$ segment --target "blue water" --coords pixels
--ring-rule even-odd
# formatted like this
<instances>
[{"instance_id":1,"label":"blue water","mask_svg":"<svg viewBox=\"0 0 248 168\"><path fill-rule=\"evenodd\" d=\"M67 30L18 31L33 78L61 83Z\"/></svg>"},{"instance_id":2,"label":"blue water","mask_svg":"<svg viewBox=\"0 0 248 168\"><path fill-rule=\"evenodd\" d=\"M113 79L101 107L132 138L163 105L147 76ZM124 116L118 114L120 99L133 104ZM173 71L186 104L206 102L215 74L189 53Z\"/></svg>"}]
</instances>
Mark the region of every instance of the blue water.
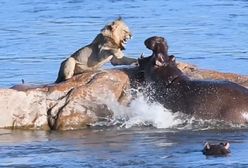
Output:
<instances>
[{"instance_id":1,"label":"blue water","mask_svg":"<svg viewBox=\"0 0 248 168\"><path fill-rule=\"evenodd\" d=\"M21 83L22 78L28 83L40 84L53 82L56 78L60 62L79 48L91 42L96 35L104 25L121 16L128 24L134 35L126 47L126 55L136 58L143 52L146 56L151 53L143 46L143 41L147 38L154 35L164 36L170 45L169 52L177 57L177 60L195 64L201 68L217 70L224 72L231 72L248 75L248 0L199 0L195 1L189 0L180 1L170 0L125 0L121 1L111 0L96 1L82 0L55 0L51 1L39 0L0 0L0 7L0 88L6 88ZM85 130L62 132L22 131L0 130L0 167L115 167L224 167L248 167L247 155L248 145L248 130L239 128L206 130L177 130L160 129L141 126L137 128L94 128ZM226 140L230 141L232 153L230 156L222 158L207 158L200 153L205 140L219 141Z\"/></svg>"}]
</instances>

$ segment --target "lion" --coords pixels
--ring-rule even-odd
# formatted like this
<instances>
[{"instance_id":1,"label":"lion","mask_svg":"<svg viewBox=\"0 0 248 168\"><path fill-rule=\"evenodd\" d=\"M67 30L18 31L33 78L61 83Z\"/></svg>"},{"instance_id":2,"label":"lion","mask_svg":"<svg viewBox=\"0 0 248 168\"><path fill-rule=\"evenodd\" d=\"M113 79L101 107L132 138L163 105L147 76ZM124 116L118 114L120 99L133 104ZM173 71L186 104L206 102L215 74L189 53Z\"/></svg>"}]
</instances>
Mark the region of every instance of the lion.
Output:
<instances>
[{"instance_id":1,"label":"lion","mask_svg":"<svg viewBox=\"0 0 248 168\"><path fill-rule=\"evenodd\" d=\"M133 64L137 65L137 59L124 56L123 51L127 42L132 36L132 35L128 27L122 19L118 17L118 19L109 24L104 27L91 43L81 48L74 53L68 58L61 63L57 79L56 79L55 83L59 83L68 79L75 75L82 73L86 71L92 71L100 69L101 66L110 61L112 65L116 66L117 65L129 65Z\"/></svg>"}]
</instances>

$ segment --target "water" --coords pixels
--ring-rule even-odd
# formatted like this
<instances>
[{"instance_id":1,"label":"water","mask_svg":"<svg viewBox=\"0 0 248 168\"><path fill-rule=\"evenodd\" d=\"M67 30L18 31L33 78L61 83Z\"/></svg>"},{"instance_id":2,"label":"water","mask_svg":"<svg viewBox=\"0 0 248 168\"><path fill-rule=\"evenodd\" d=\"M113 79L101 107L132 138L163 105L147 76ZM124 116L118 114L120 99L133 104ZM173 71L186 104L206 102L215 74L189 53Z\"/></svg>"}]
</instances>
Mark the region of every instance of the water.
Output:
<instances>
[{"instance_id":1,"label":"water","mask_svg":"<svg viewBox=\"0 0 248 168\"><path fill-rule=\"evenodd\" d=\"M175 131L162 129L146 128L120 129L110 128L108 129L93 129L73 131L55 132L31 131L15 131L3 130L0 135L1 147L0 155L1 159L0 165L3 167L248 167L246 152L248 152L247 143L248 135L245 130L233 130L223 131L219 130L197 131L191 131L187 130L181 131ZM226 157L205 157L201 152L202 147L206 137L210 140L219 141L228 139L231 144L232 154Z\"/></svg>"},{"instance_id":2,"label":"water","mask_svg":"<svg viewBox=\"0 0 248 168\"><path fill-rule=\"evenodd\" d=\"M178 60L195 64L202 68L218 70L224 72L231 72L248 75L248 0L211 0L207 1L201 0L196 1L186 0L182 1L168 0L151 1L147 0L104 1L74 0L55 0L51 1L39 0L34 1L30 0L0 0L0 38L0 87L5 88L20 83L22 78L28 83L40 84L53 82L56 78L57 72L61 61L79 48L89 43L96 35L103 26L122 15L134 34L133 39L129 41L125 54L137 58L143 51L147 56L151 53L143 46L143 41L150 36L156 35L165 36L170 46L169 53L176 55ZM142 95L127 108L122 107L115 111L115 119L112 127L105 123L98 123L92 128L83 130L60 132L0 130L0 167L131 167L247 167L248 163L246 155L248 148L248 132L246 127L220 124L212 121L196 121L191 119L177 120L177 114L172 114L158 104L147 104ZM201 154L201 150L205 141L219 142L227 139L231 144L231 156L216 158L212 157L208 158Z\"/></svg>"}]
</instances>

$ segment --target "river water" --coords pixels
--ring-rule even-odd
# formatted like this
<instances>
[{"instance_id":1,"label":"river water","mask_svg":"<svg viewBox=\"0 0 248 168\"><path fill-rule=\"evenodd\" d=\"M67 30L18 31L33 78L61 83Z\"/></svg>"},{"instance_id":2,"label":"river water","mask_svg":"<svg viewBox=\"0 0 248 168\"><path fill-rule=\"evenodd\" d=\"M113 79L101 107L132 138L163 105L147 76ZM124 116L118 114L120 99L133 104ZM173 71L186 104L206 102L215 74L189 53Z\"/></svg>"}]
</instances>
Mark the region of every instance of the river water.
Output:
<instances>
[{"instance_id":1,"label":"river water","mask_svg":"<svg viewBox=\"0 0 248 168\"><path fill-rule=\"evenodd\" d=\"M170 45L169 53L176 56L178 60L194 64L202 68L248 75L248 0L200 0L196 1L188 0L181 1L169 0L125 0L121 1L109 0L98 1L82 0L55 0L51 1L39 0L0 0L0 77L0 88L7 88L15 84L19 84L23 78L26 83L37 84L51 83L55 80L58 70L61 61L79 48L91 42L102 27L120 16L126 21L134 35L127 45L125 54L135 58L142 53L146 55L150 54L143 44L144 39L154 35L164 36ZM123 121L119 121L126 115L117 110L115 113L116 121L121 122L110 126L106 123L97 123L94 127L83 130L58 132L11 130L0 130L0 167L135 167L248 167L247 153L248 149L248 133L247 126L221 124L215 121L196 121L192 119L178 120L176 116L157 104L147 104L144 98L140 97L131 104L128 110L130 119ZM229 141L231 145L231 154L226 157L205 157L201 152L205 141L216 142ZM112 66L106 65L107 69Z\"/></svg>"}]
</instances>

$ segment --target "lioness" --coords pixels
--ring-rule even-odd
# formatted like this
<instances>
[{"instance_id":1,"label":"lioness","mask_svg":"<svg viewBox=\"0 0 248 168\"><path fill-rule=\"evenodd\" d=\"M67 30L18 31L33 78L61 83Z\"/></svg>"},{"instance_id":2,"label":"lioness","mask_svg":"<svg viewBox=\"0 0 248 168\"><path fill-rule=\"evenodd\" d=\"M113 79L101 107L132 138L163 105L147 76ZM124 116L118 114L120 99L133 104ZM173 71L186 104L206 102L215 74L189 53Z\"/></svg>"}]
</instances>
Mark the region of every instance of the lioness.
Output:
<instances>
[{"instance_id":1,"label":"lioness","mask_svg":"<svg viewBox=\"0 0 248 168\"><path fill-rule=\"evenodd\" d=\"M85 71L97 70L104 64L110 61L112 65L129 65L137 63L137 59L125 57L123 51L127 42L131 37L131 33L128 27L121 18L120 18L107 25L106 25L96 37L93 42L86 46L78 50L74 53L68 58L62 62L60 68L57 79L55 82L56 83L66 80L70 78L74 75L81 73Z\"/></svg>"}]
</instances>

